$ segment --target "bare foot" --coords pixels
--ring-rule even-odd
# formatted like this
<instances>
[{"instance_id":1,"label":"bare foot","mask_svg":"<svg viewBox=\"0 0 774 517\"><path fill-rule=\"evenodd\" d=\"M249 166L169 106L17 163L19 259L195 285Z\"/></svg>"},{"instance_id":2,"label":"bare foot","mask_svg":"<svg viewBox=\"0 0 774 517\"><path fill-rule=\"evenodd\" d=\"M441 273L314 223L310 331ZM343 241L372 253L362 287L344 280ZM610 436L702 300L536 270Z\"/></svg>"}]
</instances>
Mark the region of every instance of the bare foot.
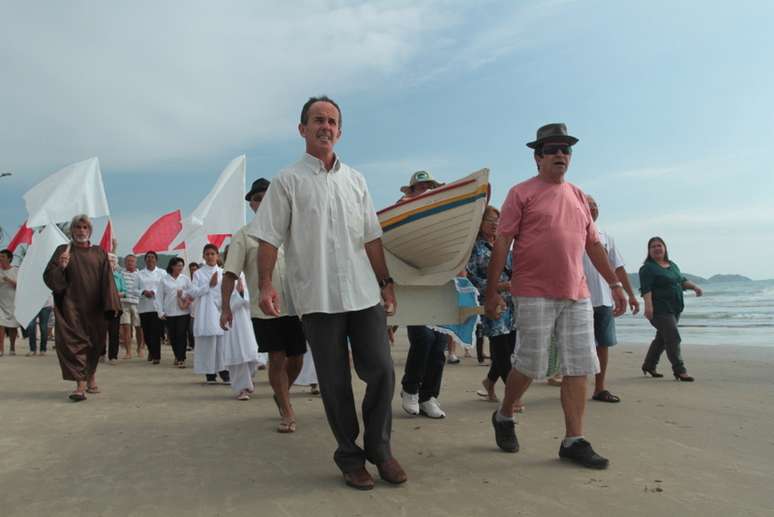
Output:
<instances>
[{"instance_id":1,"label":"bare foot","mask_svg":"<svg viewBox=\"0 0 774 517\"><path fill-rule=\"evenodd\" d=\"M493 402L497 402L498 400L497 396L494 390L494 384L486 377L481 383L484 389L477 391L477 395L487 399L487 401Z\"/></svg>"}]
</instances>

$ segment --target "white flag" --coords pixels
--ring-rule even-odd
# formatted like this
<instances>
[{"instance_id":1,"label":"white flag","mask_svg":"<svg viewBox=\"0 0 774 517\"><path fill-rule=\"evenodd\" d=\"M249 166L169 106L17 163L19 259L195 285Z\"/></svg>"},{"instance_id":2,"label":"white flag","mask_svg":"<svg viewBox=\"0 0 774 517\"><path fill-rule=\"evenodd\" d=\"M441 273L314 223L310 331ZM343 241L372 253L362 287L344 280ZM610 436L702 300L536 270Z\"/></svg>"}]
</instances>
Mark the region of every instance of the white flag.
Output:
<instances>
[{"instance_id":1,"label":"white flag","mask_svg":"<svg viewBox=\"0 0 774 517\"><path fill-rule=\"evenodd\" d=\"M28 248L18 272L17 283L20 288L16 290L15 299L15 318L22 326L26 327L38 313L45 304L52 291L46 286L43 280L43 274L58 245L66 244L70 241L55 224L49 224L40 232L35 233L31 244Z\"/></svg>"},{"instance_id":2,"label":"white flag","mask_svg":"<svg viewBox=\"0 0 774 517\"><path fill-rule=\"evenodd\" d=\"M214 187L191 214L182 220L182 229L170 247L172 249L181 242L186 242L187 250L190 257L199 257L208 235L217 234L232 234L246 224L244 198L246 193L245 189L246 157L241 155L230 162L220 175Z\"/></svg>"},{"instance_id":3,"label":"white flag","mask_svg":"<svg viewBox=\"0 0 774 517\"><path fill-rule=\"evenodd\" d=\"M110 215L102 179L98 158L96 157L70 165L49 176L31 189L23 196L29 216L26 224L30 227L38 227L53 223L69 222L72 217L79 214L85 214L93 218L101 217Z\"/></svg>"}]
</instances>

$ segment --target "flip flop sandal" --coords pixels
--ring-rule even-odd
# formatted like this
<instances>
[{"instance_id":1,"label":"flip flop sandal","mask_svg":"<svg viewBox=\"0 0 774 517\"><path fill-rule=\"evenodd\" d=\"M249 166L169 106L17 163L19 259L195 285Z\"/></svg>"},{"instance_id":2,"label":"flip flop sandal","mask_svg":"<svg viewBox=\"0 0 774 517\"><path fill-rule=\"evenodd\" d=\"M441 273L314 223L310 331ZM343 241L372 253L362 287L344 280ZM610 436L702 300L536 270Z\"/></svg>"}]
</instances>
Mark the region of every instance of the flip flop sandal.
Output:
<instances>
[{"instance_id":1,"label":"flip flop sandal","mask_svg":"<svg viewBox=\"0 0 774 517\"><path fill-rule=\"evenodd\" d=\"M243 391L237 396L237 400L243 401L247 401L250 400L250 397L248 392L247 391Z\"/></svg>"},{"instance_id":2,"label":"flip flop sandal","mask_svg":"<svg viewBox=\"0 0 774 517\"><path fill-rule=\"evenodd\" d=\"M618 403L621 399L617 396L611 393L607 390L603 390L592 397L593 400L604 402L614 403Z\"/></svg>"},{"instance_id":3,"label":"flip flop sandal","mask_svg":"<svg viewBox=\"0 0 774 517\"><path fill-rule=\"evenodd\" d=\"M96 394L101 392L101 391L98 386L94 385L96 386L89 386L86 388L86 392L92 394Z\"/></svg>"},{"instance_id":4,"label":"flip flop sandal","mask_svg":"<svg viewBox=\"0 0 774 517\"><path fill-rule=\"evenodd\" d=\"M283 434L287 434L292 433L296 431L296 424L294 420L289 422L280 422L276 432Z\"/></svg>"},{"instance_id":5,"label":"flip flop sandal","mask_svg":"<svg viewBox=\"0 0 774 517\"><path fill-rule=\"evenodd\" d=\"M71 401L76 402L78 402L86 400L86 395L82 392L72 392L68 397Z\"/></svg>"}]
</instances>

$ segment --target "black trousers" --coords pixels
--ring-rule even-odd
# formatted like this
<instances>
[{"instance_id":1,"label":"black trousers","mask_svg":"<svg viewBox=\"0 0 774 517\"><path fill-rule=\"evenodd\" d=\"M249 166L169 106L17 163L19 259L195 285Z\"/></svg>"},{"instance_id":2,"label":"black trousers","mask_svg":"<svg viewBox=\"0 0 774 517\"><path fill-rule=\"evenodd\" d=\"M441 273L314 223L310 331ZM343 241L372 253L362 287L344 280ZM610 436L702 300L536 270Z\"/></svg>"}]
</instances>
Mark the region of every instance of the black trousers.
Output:
<instances>
[{"instance_id":1,"label":"black trousers","mask_svg":"<svg viewBox=\"0 0 774 517\"><path fill-rule=\"evenodd\" d=\"M407 326L407 332L410 345L404 370L404 375L402 379L402 388L406 393L419 394L419 401L424 402L433 397L438 398L441 386L443 371L445 364L445 351L447 347L447 340L446 336L425 326Z\"/></svg>"},{"instance_id":2,"label":"black trousers","mask_svg":"<svg viewBox=\"0 0 774 517\"><path fill-rule=\"evenodd\" d=\"M656 335L649 348L643 365L646 369L655 370L662 353L666 350L667 356L672 366L673 374L682 374L686 373L686 368L682 359L680 346L681 342L681 337L678 329L678 325L680 314L661 314L654 315L650 323L657 330Z\"/></svg>"},{"instance_id":3,"label":"black trousers","mask_svg":"<svg viewBox=\"0 0 774 517\"><path fill-rule=\"evenodd\" d=\"M168 335L176 361L186 361L186 350L190 317L188 314L177 316L166 316L166 323L167 333Z\"/></svg>"},{"instance_id":4,"label":"black trousers","mask_svg":"<svg viewBox=\"0 0 774 517\"><path fill-rule=\"evenodd\" d=\"M505 383L512 366L511 358L515 348L516 336L516 331L510 332L512 333L489 337L491 363L487 377L494 384L499 377Z\"/></svg>"},{"instance_id":5,"label":"black trousers","mask_svg":"<svg viewBox=\"0 0 774 517\"><path fill-rule=\"evenodd\" d=\"M156 312L148 312L146 313L141 313L140 317L144 340L147 346L149 359L154 360L160 360L161 352L161 341L163 330L163 323Z\"/></svg>"},{"instance_id":6,"label":"black trousers","mask_svg":"<svg viewBox=\"0 0 774 517\"><path fill-rule=\"evenodd\" d=\"M195 340L193 332L193 317L189 317L188 332L187 337L188 347L192 350L194 350L195 346Z\"/></svg>"},{"instance_id":7,"label":"black trousers","mask_svg":"<svg viewBox=\"0 0 774 517\"><path fill-rule=\"evenodd\" d=\"M120 317L108 320L108 359L118 359L119 343Z\"/></svg>"},{"instance_id":8,"label":"black trousers","mask_svg":"<svg viewBox=\"0 0 774 517\"><path fill-rule=\"evenodd\" d=\"M394 391L394 369L387 334L386 316L380 304L364 310L333 314L315 313L304 315L302 319L304 330L312 352L322 399L329 424L338 444L333 459L342 472L350 472L363 466L367 460L377 465L392 457L390 444L392 415L391 403ZM359 378L366 383L366 390L362 405L362 412L364 428L363 449L355 443L359 433L358 419L354 399L349 361L348 340L351 347L354 368Z\"/></svg>"}]
</instances>

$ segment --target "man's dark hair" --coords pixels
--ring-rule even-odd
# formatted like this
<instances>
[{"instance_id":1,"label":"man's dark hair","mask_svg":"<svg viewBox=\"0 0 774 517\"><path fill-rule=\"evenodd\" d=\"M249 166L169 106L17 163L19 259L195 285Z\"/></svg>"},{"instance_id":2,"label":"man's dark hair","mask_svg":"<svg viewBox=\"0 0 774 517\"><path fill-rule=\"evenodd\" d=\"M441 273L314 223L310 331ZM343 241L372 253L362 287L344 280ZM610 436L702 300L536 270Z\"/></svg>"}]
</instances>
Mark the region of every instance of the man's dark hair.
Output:
<instances>
[{"instance_id":1,"label":"man's dark hair","mask_svg":"<svg viewBox=\"0 0 774 517\"><path fill-rule=\"evenodd\" d=\"M5 255L9 261L9 262L13 260L13 253L8 249L2 249L4 250L0 250L0 254Z\"/></svg>"},{"instance_id":2,"label":"man's dark hair","mask_svg":"<svg viewBox=\"0 0 774 517\"><path fill-rule=\"evenodd\" d=\"M211 249L215 251L219 256L220 253L218 247L211 243L207 243L203 248L203 254L209 249Z\"/></svg>"},{"instance_id":3,"label":"man's dark hair","mask_svg":"<svg viewBox=\"0 0 774 517\"><path fill-rule=\"evenodd\" d=\"M144 261L147 261L147 257L150 255L154 256L156 259L157 261L158 259L158 255L155 251L151 250L149 251L147 251L144 256Z\"/></svg>"},{"instance_id":4,"label":"man's dark hair","mask_svg":"<svg viewBox=\"0 0 774 517\"><path fill-rule=\"evenodd\" d=\"M326 102L332 104L337 110L339 117L338 125L340 130L342 126L342 114L338 104L326 95L322 95L318 97L310 97L308 101L303 105L301 113L300 120L302 125L307 125L308 121L308 112L311 106L316 102Z\"/></svg>"},{"instance_id":5,"label":"man's dark hair","mask_svg":"<svg viewBox=\"0 0 774 517\"><path fill-rule=\"evenodd\" d=\"M185 262L183 258L179 257L173 257L169 262L166 269L167 273L171 275L173 270L173 267L179 263L184 264L185 264Z\"/></svg>"}]
</instances>

